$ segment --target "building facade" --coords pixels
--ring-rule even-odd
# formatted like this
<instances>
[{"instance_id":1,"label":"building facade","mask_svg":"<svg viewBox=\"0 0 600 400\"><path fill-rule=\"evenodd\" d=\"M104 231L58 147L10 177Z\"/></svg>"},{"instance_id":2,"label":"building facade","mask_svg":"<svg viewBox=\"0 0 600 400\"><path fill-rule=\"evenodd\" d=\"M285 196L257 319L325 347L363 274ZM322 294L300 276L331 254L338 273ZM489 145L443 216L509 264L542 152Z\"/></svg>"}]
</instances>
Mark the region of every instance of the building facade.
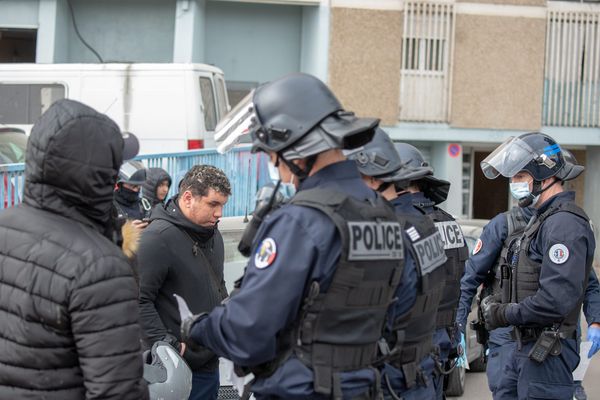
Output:
<instances>
[{"instance_id":1,"label":"building facade","mask_svg":"<svg viewBox=\"0 0 600 400\"><path fill-rule=\"evenodd\" d=\"M231 104L259 84L291 72L309 72L328 82L345 106L361 115L380 117L384 128L395 141L405 141L418 145L434 167L438 176L453 183L446 209L455 215L468 218L490 218L510 205L507 180L488 181L482 176L478 163L505 138L529 131L547 132L568 149L587 167L584 177L569 185L577 189L579 201L600 225L600 203L593 200L600 192L600 65L600 1L505 0L71 0L0 0L0 62L199 62L217 65L225 72Z\"/></svg>"}]
</instances>

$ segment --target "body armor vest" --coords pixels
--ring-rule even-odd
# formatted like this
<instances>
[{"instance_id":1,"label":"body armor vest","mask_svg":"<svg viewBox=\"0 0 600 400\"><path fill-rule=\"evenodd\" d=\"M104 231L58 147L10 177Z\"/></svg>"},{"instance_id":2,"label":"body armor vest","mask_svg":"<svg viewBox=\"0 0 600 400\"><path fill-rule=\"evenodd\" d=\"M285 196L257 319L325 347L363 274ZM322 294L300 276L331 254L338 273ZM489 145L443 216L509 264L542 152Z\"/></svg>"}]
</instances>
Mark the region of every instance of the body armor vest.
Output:
<instances>
[{"instance_id":1,"label":"body armor vest","mask_svg":"<svg viewBox=\"0 0 600 400\"><path fill-rule=\"evenodd\" d=\"M510 302L510 267L513 255L512 250L516 243L521 237L528 221L520 207L514 207L504 213L507 220L507 236L504 242L499 256L493 268L491 281L485 284L486 295L497 295L502 296L503 302Z\"/></svg>"},{"instance_id":2,"label":"body armor vest","mask_svg":"<svg viewBox=\"0 0 600 400\"><path fill-rule=\"evenodd\" d=\"M418 276L417 297L414 305L407 314L397 317L393 324L393 332L386 333L386 339L392 348L388 361L391 365L403 371L406 386L410 387L415 384L421 360L430 354L433 346L432 340L437 321L437 313L444 289L445 273L443 266L447 259L444 250L444 242L430 218L401 215L408 225L406 231L411 241L409 249L415 261Z\"/></svg>"},{"instance_id":3,"label":"body armor vest","mask_svg":"<svg viewBox=\"0 0 600 400\"><path fill-rule=\"evenodd\" d=\"M518 260L516 266L516 273L513 272L512 276L511 301L515 303L519 303L527 297L534 295L539 288L539 277L542 266L541 262L531 260L528 256L530 245L535 238L541 226L546 219L557 212L569 212L589 222L589 218L583 210L571 202L567 202L550 207L535 220L526 227L520 242L517 246L518 256ZM587 285L587 278L584 283L582 294L578 301L577 305L561 322L559 330L565 337L573 333L576 329L579 315L585 294L585 288ZM591 259L587 261L585 276L589 276L592 263Z\"/></svg>"},{"instance_id":4,"label":"body armor vest","mask_svg":"<svg viewBox=\"0 0 600 400\"><path fill-rule=\"evenodd\" d=\"M469 256L469 251L464 238L461 228L452 216L444 211L436 207L434 212L429 214L439 231L441 236L444 241L444 248L447 260L444 265L446 273L445 280L445 287L438 311L437 320L437 329L444 328L455 330L454 329L458 304L460 297L460 281L464 272L464 265Z\"/></svg>"},{"instance_id":5,"label":"body armor vest","mask_svg":"<svg viewBox=\"0 0 600 400\"><path fill-rule=\"evenodd\" d=\"M314 371L314 391L338 399L342 399L340 372L370 368L376 360L378 344L389 307L401 278L404 265L404 244L402 238L402 227L392 208L381 197L370 201L360 201L342 193L321 189L312 189L299 192L289 203L319 210L329 217L335 225L341 238L342 249L330 287L324 293L317 281L312 282L297 318L292 327L278 337L278 355L274 361L251 370L257 377L268 376L292 354Z\"/></svg>"}]
</instances>

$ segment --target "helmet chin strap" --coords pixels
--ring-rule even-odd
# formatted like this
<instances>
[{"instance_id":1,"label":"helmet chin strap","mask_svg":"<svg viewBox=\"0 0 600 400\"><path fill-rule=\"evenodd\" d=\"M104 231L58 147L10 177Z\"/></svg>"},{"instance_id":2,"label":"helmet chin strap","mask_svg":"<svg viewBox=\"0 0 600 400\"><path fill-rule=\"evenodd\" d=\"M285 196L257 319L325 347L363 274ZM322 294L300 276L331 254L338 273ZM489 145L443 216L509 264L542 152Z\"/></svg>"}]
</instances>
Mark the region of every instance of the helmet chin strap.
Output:
<instances>
[{"instance_id":1,"label":"helmet chin strap","mask_svg":"<svg viewBox=\"0 0 600 400\"><path fill-rule=\"evenodd\" d=\"M306 179L309 175L316 161L318 155L313 155L306 158L306 168L302 169L291 161L285 159L281 153L277 153L278 160L280 159L287 165L290 170L298 179L300 183Z\"/></svg>"},{"instance_id":2,"label":"helmet chin strap","mask_svg":"<svg viewBox=\"0 0 600 400\"><path fill-rule=\"evenodd\" d=\"M541 188L542 184L542 181L534 180L532 189L533 189L529 195L523 198L518 201L518 206L523 208L528 207L532 204L536 197L540 195L551 187L561 180L556 179L549 185L543 189Z\"/></svg>"}]
</instances>

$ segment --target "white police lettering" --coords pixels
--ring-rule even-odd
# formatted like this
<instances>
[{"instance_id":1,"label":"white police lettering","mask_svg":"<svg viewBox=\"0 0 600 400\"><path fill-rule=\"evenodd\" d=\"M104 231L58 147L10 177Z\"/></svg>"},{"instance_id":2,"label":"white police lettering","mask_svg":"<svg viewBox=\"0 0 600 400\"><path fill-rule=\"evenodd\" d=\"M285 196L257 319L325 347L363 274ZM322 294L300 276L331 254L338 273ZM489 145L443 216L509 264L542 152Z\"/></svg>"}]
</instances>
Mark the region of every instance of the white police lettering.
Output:
<instances>
[{"instance_id":1,"label":"white police lettering","mask_svg":"<svg viewBox=\"0 0 600 400\"><path fill-rule=\"evenodd\" d=\"M435 232L435 233L417 242L413 243L413 245L418 257L422 275L428 274L445 263L447 259L445 253L443 240L439 232Z\"/></svg>"},{"instance_id":2,"label":"white police lettering","mask_svg":"<svg viewBox=\"0 0 600 400\"><path fill-rule=\"evenodd\" d=\"M348 259L357 261L366 260L403 259L402 229L400 224L396 222L348 222L350 245Z\"/></svg>"},{"instance_id":3,"label":"white police lettering","mask_svg":"<svg viewBox=\"0 0 600 400\"><path fill-rule=\"evenodd\" d=\"M459 225L454 221L447 221L443 222L436 222L435 224L438 229L441 236L444 242L444 248L447 249L459 248L465 245L464 237L461 229Z\"/></svg>"},{"instance_id":4,"label":"white police lettering","mask_svg":"<svg viewBox=\"0 0 600 400\"><path fill-rule=\"evenodd\" d=\"M556 264L563 264L568 260L569 256L569 251L567 247L563 244L556 244L550 247L549 256L552 262Z\"/></svg>"}]
</instances>

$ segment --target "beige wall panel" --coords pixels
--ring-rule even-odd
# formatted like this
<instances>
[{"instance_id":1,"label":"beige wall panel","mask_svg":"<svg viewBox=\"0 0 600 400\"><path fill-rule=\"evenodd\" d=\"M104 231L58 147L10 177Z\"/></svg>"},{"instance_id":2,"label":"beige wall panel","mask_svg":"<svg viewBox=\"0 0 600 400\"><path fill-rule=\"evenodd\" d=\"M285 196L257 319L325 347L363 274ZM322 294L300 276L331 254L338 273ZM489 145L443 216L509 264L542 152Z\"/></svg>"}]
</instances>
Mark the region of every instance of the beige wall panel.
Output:
<instances>
[{"instance_id":1,"label":"beige wall panel","mask_svg":"<svg viewBox=\"0 0 600 400\"><path fill-rule=\"evenodd\" d=\"M546 6L546 0L457 0L457 2L462 3L477 3L492 4L509 5L532 6Z\"/></svg>"},{"instance_id":2,"label":"beige wall panel","mask_svg":"<svg viewBox=\"0 0 600 400\"><path fill-rule=\"evenodd\" d=\"M329 61L329 84L347 110L355 111L358 115L382 118L383 124L396 124L398 115L400 66L403 13L399 11L340 8L331 9Z\"/></svg>"},{"instance_id":3,"label":"beige wall panel","mask_svg":"<svg viewBox=\"0 0 600 400\"><path fill-rule=\"evenodd\" d=\"M543 87L545 32L546 21L542 19L480 16L472 15L456 15L455 49L453 75L451 125L455 127L530 130L539 130L541 123Z\"/></svg>"}]
</instances>

